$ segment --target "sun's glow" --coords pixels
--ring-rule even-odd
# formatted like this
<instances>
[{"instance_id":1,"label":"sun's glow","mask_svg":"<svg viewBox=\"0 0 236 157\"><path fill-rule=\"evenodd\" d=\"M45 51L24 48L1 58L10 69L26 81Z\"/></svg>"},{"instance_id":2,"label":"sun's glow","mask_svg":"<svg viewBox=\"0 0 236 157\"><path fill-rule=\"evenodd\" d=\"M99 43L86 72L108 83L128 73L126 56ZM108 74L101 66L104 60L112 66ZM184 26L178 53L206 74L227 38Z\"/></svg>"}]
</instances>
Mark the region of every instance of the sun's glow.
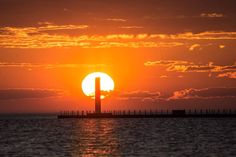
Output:
<instances>
[{"instance_id":1,"label":"sun's glow","mask_svg":"<svg viewBox=\"0 0 236 157\"><path fill-rule=\"evenodd\" d=\"M88 75L83 79L82 83L82 87L83 93L87 96L94 98L95 96L95 79L96 77L100 77L100 83L101 93L101 97L102 99L109 95L112 90L113 92L114 88L114 82L110 76L105 73L101 72L95 72Z\"/></svg>"}]
</instances>

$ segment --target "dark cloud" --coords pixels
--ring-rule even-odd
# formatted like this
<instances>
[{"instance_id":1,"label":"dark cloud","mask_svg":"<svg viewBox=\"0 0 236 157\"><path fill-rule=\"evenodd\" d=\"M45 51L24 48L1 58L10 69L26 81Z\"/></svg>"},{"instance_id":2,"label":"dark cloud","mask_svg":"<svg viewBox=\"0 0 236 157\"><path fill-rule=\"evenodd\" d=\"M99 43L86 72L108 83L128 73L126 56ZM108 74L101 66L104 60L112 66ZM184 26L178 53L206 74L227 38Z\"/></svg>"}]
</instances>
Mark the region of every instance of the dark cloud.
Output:
<instances>
[{"instance_id":1,"label":"dark cloud","mask_svg":"<svg viewBox=\"0 0 236 157\"><path fill-rule=\"evenodd\" d=\"M235 97L236 99L236 87L229 88L225 87L218 87L214 88L210 88L196 89L193 88L180 90L178 91L174 91L172 95L170 93L168 94L162 94L161 92L157 91L134 91L121 93L117 93L116 96L119 98L127 100L135 99L142 100L150 99L155 100L165 100L167 101L177 99L198 99L217 98L224 98Z\"/></svg>"},{"instance_id":2,"label":"dark cloud","mask_svg":"<svg viewBox=\"0 0 236 157\"><path fill-rule=\"evenodd\" d=\"M48 89L1 89L0 92L0 100L8 100L25 99L32 99L52 97L58 96L62 94L62 91L58 90Z\"/></svg>"},{"instance_id":3,"label":"dark cloud","mask_svg":"<svg viewBox=\"0 0 236 157\"><path fill-rule=\"evenodd\" d=\"M130 99L143 100L141 101L148 100L154 100L159 98L160 96L160 92L143 91L133 91L131 92L119 93L118 96L120 99Z\"/></svg>"},{"instance_id":4,"label":"dark cloud","mask_svg":"<svg viewBox=\"0 0 236 157\"><path fill-rule=\"evenodd\" d=\"M222 108L220 109L229 108L235 108L236 94L236 87L230 88L224 87L220 87L218 88L213 88L193 89L193 88L176 91L172 93L168 93L152 92L133 91L119 96L117 100L125 102L127 104L139 104L138 108L143 108L142 104L143 105L145 105L145 109L150 108L156 109L157 105L160 108L169 108L174 109L172 108L180 109L178 108L185 109L191 109L195 108L197 109Z\"/></svg>"},{"instance_id":5,"label":"dark cloud","mask_svg":"<svg viewBox=\"0 0 236 157\"><path fill-rule=\"evenodd\" d=\"M175 91L172 97L168 98L171 99L189 99L196 98L200 99L215 98L220 98L235 97L236 99L236 88L229 88L224 87L220 88L213 88L195 89L186 89L178 91Z\"/></svg>"},{"instance_id":6,"label":"dark cloud","mask_svg":"<svg viewBox=\"0 0 236 157\"><path fill-rule=\"evenodd\" d=\"M167 67L166 70L166 71L175 72L225 72L232 71L230 72L236 71L236 63L235 63L231 65L216 65L212 62L210 62L207 64L196 63L187 61L177 60L160 60L158 61L148 61L144 63L145 66L150 67L159 66L163 66Z\"/></svg>"}]
</instances>

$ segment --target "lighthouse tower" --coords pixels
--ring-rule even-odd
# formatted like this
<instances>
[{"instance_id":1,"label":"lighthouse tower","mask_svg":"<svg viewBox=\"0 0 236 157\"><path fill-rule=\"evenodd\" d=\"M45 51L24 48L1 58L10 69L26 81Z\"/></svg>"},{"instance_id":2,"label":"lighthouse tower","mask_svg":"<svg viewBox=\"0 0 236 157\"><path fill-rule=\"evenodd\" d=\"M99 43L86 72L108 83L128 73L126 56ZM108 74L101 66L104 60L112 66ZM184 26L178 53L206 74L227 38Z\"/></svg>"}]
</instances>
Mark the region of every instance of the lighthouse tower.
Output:
<instances>
[{"instance_id":1,"label":"lighthouse tower","mask_svg":"<svg viewBox=\"0 0 236 157\"><path fill-rule=\"evenodd\" d=\"M97 114L101 114L101 98L100 83L100 77L96 77L95 80L95 113Z\"/></svg>"}]
</instances>

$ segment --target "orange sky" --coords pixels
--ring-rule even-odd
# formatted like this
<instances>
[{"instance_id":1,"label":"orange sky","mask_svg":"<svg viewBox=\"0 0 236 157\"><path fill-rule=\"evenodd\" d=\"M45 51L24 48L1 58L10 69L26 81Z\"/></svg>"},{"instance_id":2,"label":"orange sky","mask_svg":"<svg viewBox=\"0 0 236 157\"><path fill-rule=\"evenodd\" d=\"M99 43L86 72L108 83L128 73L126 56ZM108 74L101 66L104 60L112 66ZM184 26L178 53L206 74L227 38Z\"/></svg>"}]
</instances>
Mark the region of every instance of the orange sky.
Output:
<instances>
[{"instance_id":1,"label":"orange sky","mask_svg":"<svg viewBox=\"0 0 236 157\"><path fill-rule=\"evenodd\" d=\"M72 0L68 1L62 0L55 1L51 0L38 2L26 0L1 0L0 6L0 113L37 112L57 112L61 110L93 110L93 101L83 95L81 87L82 79L89 73L99 71L107 73L115 80L115 90L110 97L104 100L102 106L104 110L121 109L139 109L208 108L235 108L236 92L236 56L235 51L236 39L235 4L234 0L224 1L213 1L208 0L203 3L192 0L177 2L170 1L150 0L144 4L142 0L132 1L116 1L100 0L80 1Z\"/></svg>"}]
</instances>

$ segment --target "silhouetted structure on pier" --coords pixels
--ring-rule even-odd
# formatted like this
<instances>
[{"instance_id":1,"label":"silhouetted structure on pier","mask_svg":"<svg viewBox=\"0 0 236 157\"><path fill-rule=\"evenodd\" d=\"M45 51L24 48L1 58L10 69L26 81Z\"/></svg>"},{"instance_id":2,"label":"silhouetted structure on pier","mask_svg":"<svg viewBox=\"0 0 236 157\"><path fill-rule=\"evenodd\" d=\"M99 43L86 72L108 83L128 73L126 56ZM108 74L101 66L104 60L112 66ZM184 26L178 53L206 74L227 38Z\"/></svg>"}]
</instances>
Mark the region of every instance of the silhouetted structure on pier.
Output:
<instances>
[{"instance_id":1,"label":"silhouetted structure on pier","mask_svg":"<svg viewBox=\"0 0 236 157\"><path fill-rule=\"evenodd\" d=\"M140 111L142 110L136 111L137 110L129 111L131 110L125 111L108 111L98 114L94 112L93 114L91 111L80 111L82 112L76 111L78 112L72 111L73 112L65 111L61 112L57 117L62 119L65 118L236 118L236 110L232 111L231 109L227 110L201 110L203 109L199 110L194 109L196 110L189 110L187 113L186 110L172 110L172 113L168 110L152 110L146 111L148 110Z\"/></svg>"},{"instance_id":2,"label":"silhouetted structure on pier","mask_svg":"<svg viewBox=\"0 0 236 157\"><path fill-rule=\"evenodd\" d=\"M100 77L96 77L95 80L95 113L97 114L101 114L101 98L100 83Z\"/></svg>"},{"instance_id":3,"label":"silhouetted structure on pier","mask_svg":"<svg viewBox=\"0 0 236 157\"><path fill-rule=\"evenodd\" d=\"M97 118L104 117L108 117L112 115L111 113L102 113L101 110L101 88L100 77L96 77L95 80L95 112L91 113L93 112L86 113L86 116L89 117L99 117Z\"/></svg>"}]
</instances>

